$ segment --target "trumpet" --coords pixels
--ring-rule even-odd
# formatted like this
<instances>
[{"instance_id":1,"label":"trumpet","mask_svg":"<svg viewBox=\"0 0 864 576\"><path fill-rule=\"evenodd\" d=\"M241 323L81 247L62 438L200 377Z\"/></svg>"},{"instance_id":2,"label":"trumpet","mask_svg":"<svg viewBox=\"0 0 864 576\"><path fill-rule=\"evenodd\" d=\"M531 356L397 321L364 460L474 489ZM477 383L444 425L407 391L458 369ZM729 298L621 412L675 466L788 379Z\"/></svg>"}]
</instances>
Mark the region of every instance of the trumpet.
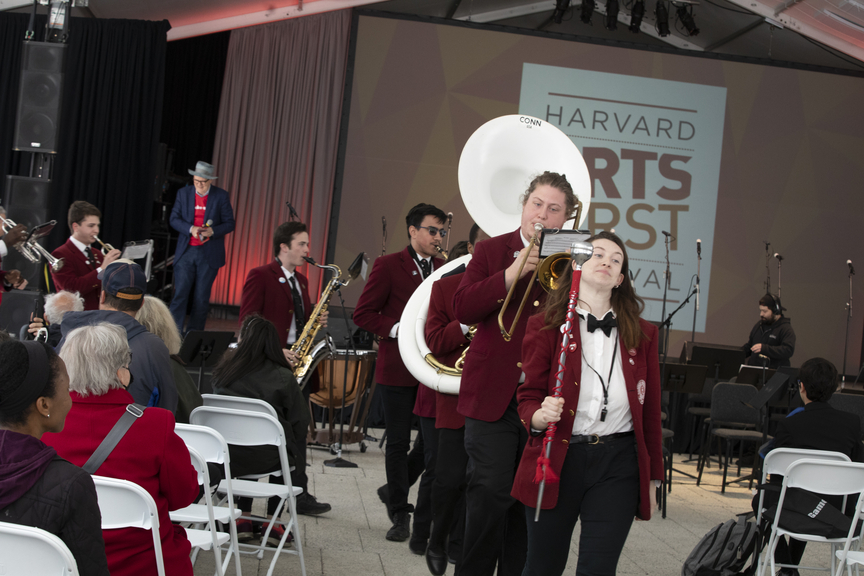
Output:
<instances>
[{"instance_id":1,"label":"trumpet","mask_svg":"<svg viewBox=\"0 0 864 576\"><path fill-rule=\"evenodd\" d=\"M31 233L30 237L17 243L13 247L19 251L29 261L38 264L43 256L54 272L58 271L63 268L64 263L63 259L56 258L36 241L48 233L56 225L56 221L51 221L46 224L47 230L37 236ZM9 219L0 216L0 220L4 233L8 233L13 228L17 226L15 222Z\"/></svg>"},{"instance_id":2,"label":"trumpet","mask_svg":"<svg viewBox=\"0 0 864 576\"><path fill-rule=\"evenodd\" d=\"M103 256L108 254L111 251L115 249L112 245L104 242L96 236L95 239L102 246L101 251L103 255Z\"/></svg>"},{"instance_id":3,"label":"trumpet","mask_svg":"<svg viewBox=\"0 0 864 576\"><path fill-rule=\"evenodd\" d=\"M435 248L438 253L443 257L445 261L449 259L449 255L447 251L443 249L438 245L435 245Z\"/></svg>"}]
</instances>

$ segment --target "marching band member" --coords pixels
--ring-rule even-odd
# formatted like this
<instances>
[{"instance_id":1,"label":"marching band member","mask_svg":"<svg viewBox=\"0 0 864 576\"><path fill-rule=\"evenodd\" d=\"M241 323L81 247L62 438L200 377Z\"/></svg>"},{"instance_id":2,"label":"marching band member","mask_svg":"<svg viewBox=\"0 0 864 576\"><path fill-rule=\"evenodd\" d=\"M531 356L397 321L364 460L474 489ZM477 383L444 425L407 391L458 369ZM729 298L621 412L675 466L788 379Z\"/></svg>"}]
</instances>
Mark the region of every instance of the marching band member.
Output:
<instances>
[{"instance_id":1,"label":"marching band member","mask_svg":"<svg viewBox=\"0 0 864 576\"><path fill-rule=\"evenodd\" d=\"M275 259L268 264L250 270L245 281L241 298L240 316L241 326L249 316L258 315L272 322L276 329L283 352L292 369L299 359L290 349L302 332L314 308L311 302L308 279L296 269L306 264L303 258L309 255L309 237L306 225L300 222L286 222L277 227L273 237L273 248ZM307 490L308 478L304 468L297 467L293 476L294 484L304 488L304 493L297 497L297 510L300 515L320 515L331 510L331 504L320 502ZM309 383L302 390L302 396L308 404L310 393L318 390L317 375L313 374ZM320 316L321 325L327 326L327 311Z\"/></svg>"},{"instance_id":2,"label":"marching band member","mask_svg":"<svg viewBox=\"0 0 864 576\"><path fill-rule=\"evenodd\" d=\"M393 525L386 535L387 540L402 542L410 538L410 514L414 509L408 502L408 494L411 483L418 478L424 467L422 434L418 436L413 449L409 455L411 429L418 382L411 374L401 358L397 338L400 317L412 293L434 269L443 265L443 260L435 258L437 246L446 233L444 229L445 213L434 206L422 203L411 208L406 217L406 226L410 241L408 246L400 252L377 258L354 312L354 320L357 326L381 337L375 376L385 413L387 442L385 458L387 485L379 489L379 497L386 498ZM421 493L418 497L418 509L415 515L414 533L417 538L427 539L431 520L431 494Z\"/></svg>"},{"instance_id":3,"label":"marching band member","mask_svg":"<svg viewBox=\"0 0 864 576\"><path fill-rule=\"evenodd\" d=\"M51 252L54 257L64 259L65 264L59 271L52 271L52 277L58 291L78 292L84 299L84 310L98 310L102 284L98 274L121 256L121 250L113 249L103 256L99 249L93 247L100 230L101 210L88 202L79 200L72 203L68 212L68 224L72 234L66 243Z\"/></svg>"},{"instance_id":4,"label":"marching band member","mask_svg":"<svg viewBox=\"0 0 864 576\"><path fill-rule=\"evenodd\" d=\"M510 495L517 464L528 436L517 412L515 395L522 371L521 354L522 342L529 315L538 310L546 295L539 283L529 287L530 276L539 262L539 249L536 245L528 252L529 241L535 234L534 224L540 224L545 228L561 228L576 209L577 199L565 175L545 171L533 180L522 199L523 206L520 227L515 231L479 243L454 298L454 312L460 323L478 326L466 358L461 379L458 410L465 418L465 449L469 457L466 499L466 521L460 572L463 576L492 575L498 563L500 574L521 574L526 554L526 528L522 505ZM535 307L521 316L510 341L503 340L496 319L509 289L515 282L517 286L513 299L515 304L529 291L528 307ZM511 325L519 305L511 305L504 314L505 325ZM527 261L519 277L519 266L527 253Z\"/></svg>"},{"instance_id":5,"label":"marching band member","mask_svg":"<svg viewBox=\"0 0 864 576\"><path fill-rule=\"evenodd\" d=\"M576 575L613 575L634 517L649 521L656 504L656 488L663 476L660 411L661 393L659 370L657 327L639 318L645 303L635 294L629 274L626 250L620 238L610 232L602 232L589 239L595 249L591 258L583 265L577 309L579 318L571 330L561 397L553 397L571 281L569 275L547 299L544 313L530 318L523 346L525 382L518 390L519 414L532 433L520 462L512 493L524 505L528 528L528 555L523 575L562 575L568 558L573 529L580 516L582 522ZM543 437L548 424L557 421L539 519L534 522L538 493L538 458L543 452Z\"/></svg>"},{"instance_id":6,"label":"marching band member","mask_svg":"<svg viewBox=\"0 0 864 576\"><path fill-rule=\"evenodd\" d=\"M7 254L9 250L27 237L27 231L25 225L18 224L7 231L0 225L0 263ZM24 289L27 285L28 281L22 277L20 271L16 270L4 270L0 269L0 280L3 284L3 289L6 291L13 289ZM0 217L6 218L6 210L0 205ZM0 291L0 302L2 302L2 291Z\"/></svg>"}]
</instances>

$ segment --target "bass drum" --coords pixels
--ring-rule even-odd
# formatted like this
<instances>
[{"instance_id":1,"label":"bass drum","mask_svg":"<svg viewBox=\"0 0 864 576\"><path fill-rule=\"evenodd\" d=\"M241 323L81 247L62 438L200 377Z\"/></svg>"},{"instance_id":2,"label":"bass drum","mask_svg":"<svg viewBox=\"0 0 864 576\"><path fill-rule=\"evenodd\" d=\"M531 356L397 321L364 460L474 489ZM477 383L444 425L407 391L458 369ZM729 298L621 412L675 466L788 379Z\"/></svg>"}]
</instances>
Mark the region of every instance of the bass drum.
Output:
<instances>
[{"instance_id":1,"label":"bass drum","mask_svg":"<svg viewBox=\"0 0 864 576\"><path fill-rule=\"evenodd\" d=\"M431 353L425 339L425 326L431 294L432 284L442 276L463 264L467 266L472 256L465 255L446 264L432 273L414 292L403 310L398 333L398 343L401 356L406 366L414 377L423 384L437 391L448 394L458 394L460 377L440 373L425 360Z\"/></svg>"}]
</instances>

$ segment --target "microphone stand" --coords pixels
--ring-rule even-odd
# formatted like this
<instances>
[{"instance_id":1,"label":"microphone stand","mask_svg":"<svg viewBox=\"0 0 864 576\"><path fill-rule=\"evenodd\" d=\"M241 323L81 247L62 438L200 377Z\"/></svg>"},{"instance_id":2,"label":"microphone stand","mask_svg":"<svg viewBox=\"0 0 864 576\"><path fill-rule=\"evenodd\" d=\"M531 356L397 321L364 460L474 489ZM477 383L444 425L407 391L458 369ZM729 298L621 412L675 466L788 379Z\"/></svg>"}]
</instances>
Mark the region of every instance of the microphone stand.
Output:
<instances>
[{"instance_id":1,"label":"microphone stand","mask_svg":"<svg viewBox=\"0 0 864 576\"><path fill-rule=\"evenodd\" d=\"M664 324L663 321L666 315L667 295L668 287L670 283L670 269L669 246L670 238L667 234L665 238L666 266L664 278L664 289L661 314L661 330ZM665 367L667 352L665 347L666 335L664 334L661 338L661 342L663 342L664 346L661 351L664 359L663 363L664 369ZM663 374L661 371L661 382L663 382Z\"/></svg>"},{"instance_id":2,"label":"microphone stand","mask_svg":"<svg viewBox=\"0 0 864 576\"><path fill-rule=\"evenodd\" d=\"M851 268L848 275L849 281L849 298L846 307L847 312L846 325L844 350L843 371L842 386L845 386L847 363L847 359L849 339L849 328L852 315L852 303L853 277L854 273ZM858 378L856 376L856 383Z\"/></svg>"},{"instance_id":3,"label":"microphone stand","mask_svg":"<svg viewBox=\"0 0 864 576\"><path fill-rule=\"evenodd\" d=\"M340 412L339 433L339 439L337 445L336 458L324 461L324 465L329 467L344 468L358 468L358 464L342 459L342 450L344 438L344 422L345 402L347 391L348 365L350 354L346 354L345 364L343 374L343 388ZM356 358L357 354L350 331L350 325L345 310L344 299L341 293L341 286L336 288L336 292L339 296L342 309L342 313L346 328L346 352L351 352ZM355 399L355 410L358 408Z\"/></svg>"},{"instance_id":4,"label":"microphone stand","mask_svg":"<svg viewBox=\"0 0 864 576\"><path fill-rule=\"evenodd\" d=\"M669 342L669 334L671 327L671 321L674 315L684 307L697 292L695 288L680 305L673 311L669 315L661 324L661 328L664 329L663 341L664 350L668 348ZM665 381L665 370L667 361L666 354L664 354L661 366L661 383Z\"/></svg>"},{"instance_id":5,"label":"microphone stand","mask_svg":"<svg viewBox=\"0 0 864 576\"><path fill-rule=\"evenodd\" d=\"M766 284L765 282L766 290L766 294L770 294L770 270L769 266L770 258L770 242L764 241L762 242L765 244L766 256Z\"/></svg>"},{"instance_id":6,"label":"microphone stand","mask_svg":"<svg viewBox=\"0 0 864 576\"><path fill-rule=\"evenodd\" d=\"M778 260L778 279L777 283L778 287L777 296L779 300L781 296L781 277L782 261L782 257L778 257L777 262Z\"/></svg>"},{"instance_id":7,"label":"microphone stand","mask_svg":"<svg viewBox=\"0 0 864 576\"><path fill-rule=\"evenodd\" d=\"M697 271L695 292L696 296L693 319L693 323L691 335L691 342L695 342L695 331L697 315L699 310L700 283L701 267L701 249L699 249L697 253Z\"/></svg>"}]
</instances>

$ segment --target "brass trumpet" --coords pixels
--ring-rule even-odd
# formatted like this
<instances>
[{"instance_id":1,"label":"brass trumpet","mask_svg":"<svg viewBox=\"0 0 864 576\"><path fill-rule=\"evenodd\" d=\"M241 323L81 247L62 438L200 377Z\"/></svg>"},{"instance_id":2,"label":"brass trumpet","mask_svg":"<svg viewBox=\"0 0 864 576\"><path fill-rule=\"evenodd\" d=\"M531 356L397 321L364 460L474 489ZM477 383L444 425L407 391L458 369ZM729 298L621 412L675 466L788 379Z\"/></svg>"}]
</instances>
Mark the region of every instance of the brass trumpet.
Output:
<instances>
[{"instance_id":1,"label":"brass trumpet","mask_svg":"<svg viewBox=\"0 0 864 576\"><path fill-rule=\"evenodd\" d=\"M105 243L97 236L96 235L95 240L102 246L101 251L103 255L103 256L108 254L111 251L115 249L111 244Z\"/></svg>"},{"instance_id":2,"label":"brass trumpet","mask_svg":"<svg viewBox=\"0 0 864 576\"><path fill-rule=\"evenodd\" d=\"M30 262L37 263L44 257L54 272L58 271L63 268L64 263L63 259L56 258L36 241L48 233L56 225L56 221L47 222L50 226L48 230L38 236L31 235L29 239L21 241L13 246L16 249ZM1 225L5 234L17 225L14 221L0 216L0 227Z\"/></svg>"}]
</instances>

